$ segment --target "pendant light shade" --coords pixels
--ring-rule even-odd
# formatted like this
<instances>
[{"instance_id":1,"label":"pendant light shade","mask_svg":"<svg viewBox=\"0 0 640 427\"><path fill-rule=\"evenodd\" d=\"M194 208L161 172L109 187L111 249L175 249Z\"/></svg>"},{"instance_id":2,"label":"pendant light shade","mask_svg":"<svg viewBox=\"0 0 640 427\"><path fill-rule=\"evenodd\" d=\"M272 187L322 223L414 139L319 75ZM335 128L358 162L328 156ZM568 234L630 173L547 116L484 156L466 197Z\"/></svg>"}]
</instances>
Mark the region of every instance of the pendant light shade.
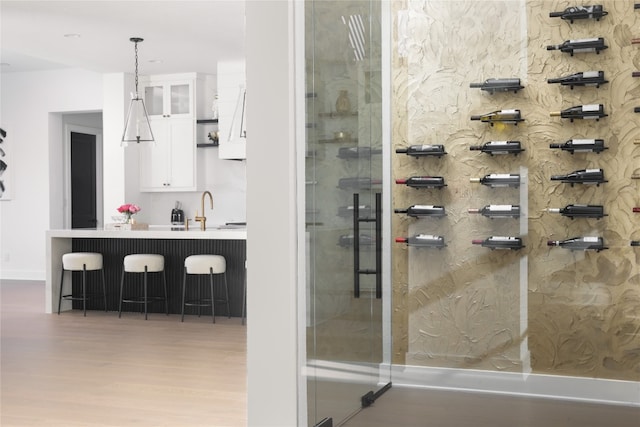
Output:
<instances>
[{"instance_id":1,"label":"pendant light shade","mask_svg":"<svg viewBox=\"0 0 640 427\"><path fill-rule=\"evenodd\" d=\"M141 38L129 38L135 45L135 93L132 97L125 123L125 126L121 142L121 146L126 146L130 143L151 142L155 142L154 139L144 101L140 96L138 90L138 53L137 44L144 40Z\"/></svg>"}]
</instances>

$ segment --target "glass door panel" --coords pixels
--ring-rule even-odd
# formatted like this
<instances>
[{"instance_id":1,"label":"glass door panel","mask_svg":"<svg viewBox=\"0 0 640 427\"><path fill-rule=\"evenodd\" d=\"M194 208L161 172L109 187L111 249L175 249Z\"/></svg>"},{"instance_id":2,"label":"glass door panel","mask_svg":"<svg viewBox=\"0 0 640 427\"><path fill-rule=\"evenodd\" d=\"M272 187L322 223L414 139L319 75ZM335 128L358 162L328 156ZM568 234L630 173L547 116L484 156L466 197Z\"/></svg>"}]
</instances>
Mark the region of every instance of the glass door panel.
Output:
<instances>
[{"instance_id":1,"label":"glass door panel","mask_svg":"<svg viewBox=\"0 0 640 427\"><path fill-rule=\"evenodd\" d=\"M164 89L162 85L156 85L154 86L146 86L144 89L144 97L145 103L147 110L149 116L162 116L164 113Z\"/></svg>"},{"instance_id":2,"label":"glass door panel","mask_svg":"<svg viewBox=\"0 0 640 427\"><path fill-rule=\"evenodd\" d=\"M171 115L182 114L190 114L191 97L190 90L190 84L186 83L184 84L170 84L170 91Z\"/></svg>"},{"instance_id":3,"label":"glass door panel","mask_svg":"<svg viewBox=\"0 0 640 427\"><path fill-rule=\"evenodd\" d=\"M307 129L305 168L306 189L307 275L307 362L308 426L321 425L323 420L330 419L335 427L360 409L363 403L375 398L375 393L389 381L389 372L381 372L383 349L382 329L381 266L382 114L380 55L380 1L331 1L309 0L305 2Z\"/></svg>"}]
</instances>

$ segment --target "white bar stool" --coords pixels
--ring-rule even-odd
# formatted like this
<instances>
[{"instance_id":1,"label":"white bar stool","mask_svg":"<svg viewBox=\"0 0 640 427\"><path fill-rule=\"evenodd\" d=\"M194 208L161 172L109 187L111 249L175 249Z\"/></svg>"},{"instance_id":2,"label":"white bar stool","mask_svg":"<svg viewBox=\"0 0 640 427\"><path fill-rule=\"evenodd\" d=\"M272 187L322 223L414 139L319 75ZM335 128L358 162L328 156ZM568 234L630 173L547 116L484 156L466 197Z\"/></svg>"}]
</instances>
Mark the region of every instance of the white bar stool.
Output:
<instances>
[{"instance_id":1,"label":"white bar stool","mask_svg":"<svg viewBox=\"0 0 640 427\"><path fill-rule=\"evenodd\" d=\"M148 316L148 303L156 301L164 301L166 314L169 315L168 308L167 288L166 277L164 267L164 256L155 254L132 254L124 257L122 274L121 278L119 312L119 317L121 317L123 302L130 303L144 304L145 321ZM143 296L135 296L124 298L123 295L125 273L144 273L143 284ZM160 296L148 296L148 273L161 273L164 287L164 297Z\"/></svg>"},{"instance_id":2,"label":"white bar stool","mask_svg":"<svg viewBox=\"0 0 640 427\"><path fill-rule=\"evenodd\" d=\"M214 275L222 274L224 279L225 295L225 299L216 299L226 303L228 317L230 318L230 312L229 295L226 274L226 259L220 255L192 255L185 258L184 267L182 297L182 321L184 321L184 306L211 307L213 322L215 324L215 302L216 300L214 290ZM202 298L195 300L185 300L186 290L187 275L209 275L210 294L211 298Z\"/></svg>"},{"instance_id":3,"label":"white bar stool","mask_svg":"<svg viewBox=\"0 0 640 427\"><path fill-rule=\"evenodd\" d=\"M60 315L62 299L69 300L83 301L83 308L84 316L86 316L86 303L88 296L86 292L87 278L87 271L101 271L104 303L105 312L107 309L107 304L105 278L103 267L103 257L101 253L77 252L64 254L62 257L62 269L60 285L58 312ZM82 296L74 296L73 293L63 295L63 291L64 275L65 271L82 271Z\"/></svg>"}]
</instances>

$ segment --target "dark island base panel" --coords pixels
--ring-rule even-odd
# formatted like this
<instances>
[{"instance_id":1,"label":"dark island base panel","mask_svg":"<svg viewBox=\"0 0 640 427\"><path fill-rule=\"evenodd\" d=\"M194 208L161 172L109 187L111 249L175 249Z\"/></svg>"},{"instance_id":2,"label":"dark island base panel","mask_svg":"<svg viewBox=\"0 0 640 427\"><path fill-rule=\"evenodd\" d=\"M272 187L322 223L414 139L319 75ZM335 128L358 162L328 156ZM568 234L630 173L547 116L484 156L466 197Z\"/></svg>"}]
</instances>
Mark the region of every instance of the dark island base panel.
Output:
<instances>
[{"instance_id":1,"label":"dark island base panel","mask_svg":"<svg viewBox=\"0 0 640 427\"><path fill-rule=\"evenodd\" d=\"M107 294L107 307L109 311L118 311L121 274L124 255L149 253L163 255L165 259L165 270L170 314L181 314L182 287L184 259L189 255L202 254L224 255L226 259L227 275L231 312L231 317L241 317L242 313L245 276L246 240L206 240L198 239L186 240L164 239L72 239L72 252L97 252L103 254ZM93 294L87 305L87 310L104 310L101 294L100 273L88 272L88 294ZM186 299L197 299L199 288L208 298L209 292L208 276L188 275ZM125 277L125 297L131 292L143 293L143 274L127 273ZM149 295L163 295L161 274L151 273L148 282ZM82 272L73 272L73 294L79 297L82 293ZM224 282L221 275L214 275L214 285L217 299L224 297ZM123 303L123 312L143 312L143 304ZM149 313L164 313L164 302L154 302L148 305ZM215 308L216 316L227 316L225 302L216 302ZM198 314L198 307L185 307L185 314ZM201 315L211 315L211 309L204 306L201 310ZM73 301L73 309L82 309L82 301Z\"/></svg>"}]
</instances>

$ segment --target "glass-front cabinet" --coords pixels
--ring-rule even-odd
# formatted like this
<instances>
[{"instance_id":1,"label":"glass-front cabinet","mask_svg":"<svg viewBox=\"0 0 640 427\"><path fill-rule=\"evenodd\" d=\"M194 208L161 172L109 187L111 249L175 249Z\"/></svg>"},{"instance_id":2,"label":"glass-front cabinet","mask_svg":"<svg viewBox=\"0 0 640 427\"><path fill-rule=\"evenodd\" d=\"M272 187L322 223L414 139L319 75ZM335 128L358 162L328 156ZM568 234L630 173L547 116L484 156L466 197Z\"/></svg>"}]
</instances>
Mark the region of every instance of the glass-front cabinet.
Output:
<instances>
[{"instance_id":1,"label":"glass-front cabinet","mask_svg":"<svg viewBox=\"0 0 640 427\"><path fill-rule=\"evenodd\" d=\"M162 81L162 77L155 77L147 83L144 88L144 98L147 111L150 117L154 116L169 117L189 117L194 115L193 81Z\"/></svg>"}]
</instances>

